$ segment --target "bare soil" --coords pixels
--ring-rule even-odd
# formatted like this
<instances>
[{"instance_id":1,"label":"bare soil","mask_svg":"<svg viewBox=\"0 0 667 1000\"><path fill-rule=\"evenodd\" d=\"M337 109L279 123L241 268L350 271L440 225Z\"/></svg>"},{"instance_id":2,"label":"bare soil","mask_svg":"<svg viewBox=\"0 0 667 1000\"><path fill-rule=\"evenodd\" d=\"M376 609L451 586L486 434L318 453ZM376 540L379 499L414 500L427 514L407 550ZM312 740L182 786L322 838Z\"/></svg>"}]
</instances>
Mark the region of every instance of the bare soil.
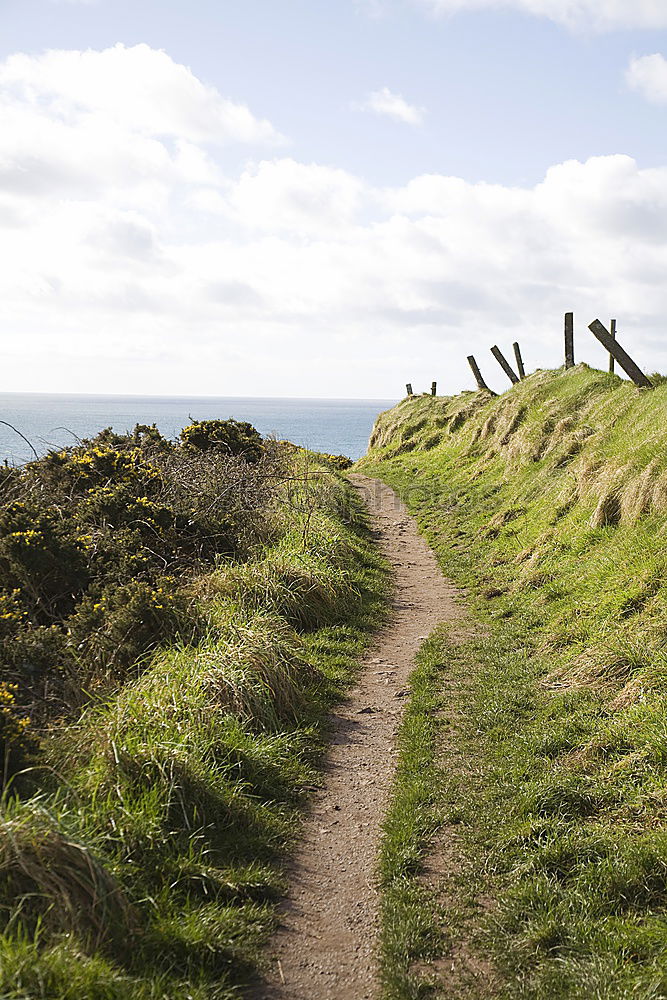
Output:
<instances>
[{"instance_id":1,"label":"bare soil","mask_svg":"<svg viewBox=\"0 0 667 1000\"><path fill-rule=\"evenodd\" d=\"M362 494L369 507L378 544L394 568L395 586L391 616L365 661L357 684L333 718L331 744L325 760L323 786L315 795L305 820L303 837L288 873L291 889L280 913L280 927L272 942L270 967L264 980L249 995L254 1000L374 1000L378 994L375 948L377 916L375 870L380 831L395 767L395 737L405 700L409 695L408 682L420 644L439 623L461 618L462 610L456 589L443 578L435 557L394 492L384 484L360 475L351 475L351 482Z\"/></svg>"}]
</instances>

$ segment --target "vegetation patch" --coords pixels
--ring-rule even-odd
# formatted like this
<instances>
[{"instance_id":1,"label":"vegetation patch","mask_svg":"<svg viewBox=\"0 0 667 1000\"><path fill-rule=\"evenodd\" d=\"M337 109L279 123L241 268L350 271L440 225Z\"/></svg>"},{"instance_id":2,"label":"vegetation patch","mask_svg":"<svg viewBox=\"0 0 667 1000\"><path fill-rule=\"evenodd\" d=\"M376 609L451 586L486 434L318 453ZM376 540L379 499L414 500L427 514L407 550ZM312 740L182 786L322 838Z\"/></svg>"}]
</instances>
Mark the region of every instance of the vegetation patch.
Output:
<instances>
[{"instance_id":1,"label":"vegetation patch","mask_svg":"<svg viewBox=\"0 0 667 1000\"><path fill-rule=\"evenodd\" d=\"M537 372L496 400L482 391L448 399L410 398L378 419L369 456L359 464L365 473L378 475L398 490L416 515L446 574L466 588L471 606L470 637L461 643L438 634L423 655L443 664L435 693L446 690L451 734L430 766L447 773L436 797L446 835L454 818L463 853L462 876L444 911L426 903L435 918L387 962L390 997L419 997L405 972L421 962L421 941L448 935L443 951L453 962L465 943L480 962L491 956L497 973L482 985L454 984L447 995L498 995L517 998L655 998L667 996L667 815L665 808L664 720L667 709L667 547L665 543L667 455L667 394L663 385L644 393L618 378L580 365L569 371ZM416 891L440 833L418 836L401 891ZM403 430L421 423L406 454L394 455L395 442L406 443Z\"/></svg>"},{"instance_id":2,"label":"vegetation patch","mask_svg":"<svg viewBox=\"0 0 667 1000\"><path fill-rule=\"evenodd\" d=\"M438 712L442 709L441 676L442 667L433 642L428 642L420 650L417 667L411 676L411 697L401 726L397 743L399 757L391 802L384 825L380 859L381 896L381 967L386 996L392 1000L409 997L417 999L428 994L435 979L427 963L440 958L447 950L448 940L443 913L435 886L420 879L423 859L442 823L442 798L444 791L445 775L438 761L439 741L442 725ZM436 913L441 919L433 921Z\"/></svg>"},{"instance_id":3,"label":"vegetation patch","mask_svg":"<svg viewBox=\"0 0 667 1000\"><path fill-rule=\"evenodd\" d=\"M297 829L303 798L317 781L328 711L353 676L365 646L384 613L388 571L375 552L357 496L338 474L339 459L261 440L250 426L210 421L184 431L180 442L167 443L150 427L122 437L105 432L95 440L5 473L5 500L0 509L0 574L8 623L0 698L0 733L5 761L0 817L0 993L3 997L106 1000L232 998L252 976L274 922L274 907L284 888L282 866Z\"/></svg>"}]
</instances>

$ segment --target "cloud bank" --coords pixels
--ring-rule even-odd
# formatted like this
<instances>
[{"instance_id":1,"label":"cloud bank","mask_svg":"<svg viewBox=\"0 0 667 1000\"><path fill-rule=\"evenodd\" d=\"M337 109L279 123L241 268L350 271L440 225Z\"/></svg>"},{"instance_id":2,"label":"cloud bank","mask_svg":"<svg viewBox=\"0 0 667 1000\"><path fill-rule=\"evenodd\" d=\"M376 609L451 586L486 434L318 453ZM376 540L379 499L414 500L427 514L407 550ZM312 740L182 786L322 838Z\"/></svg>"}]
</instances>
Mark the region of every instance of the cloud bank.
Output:
<instances>
[{"instance_id":1,"label":"cloud bank","mask_svg":"<svg viewBox=\"0 0 667 1000\"><path fill-rule=\"evenodd\" d=\"M437 379L442 390L457 391L471 384L465 356L473 350L489 375L495 368L487 348L520 339L528 367L560 364L562 312L575 309L582 357L602 365L605 358L584 327L594 317L619 319L619 334L648 367L667 367L664 327L667 303L667 168L644 170L629 156L619 155L555 164L536 187L514 188L434 174L415 177L402 187L376 188L348 171L284 156L274 150L278 129L210 88L161 51L117 47L101 52L57 52L39 56L15 55L0 65L0 296L4 389L241 395L392 396L411 380L418 389ZM245 167L231 172L221 151L232 142L248 150Z\"/></svg>"}]
</instances>

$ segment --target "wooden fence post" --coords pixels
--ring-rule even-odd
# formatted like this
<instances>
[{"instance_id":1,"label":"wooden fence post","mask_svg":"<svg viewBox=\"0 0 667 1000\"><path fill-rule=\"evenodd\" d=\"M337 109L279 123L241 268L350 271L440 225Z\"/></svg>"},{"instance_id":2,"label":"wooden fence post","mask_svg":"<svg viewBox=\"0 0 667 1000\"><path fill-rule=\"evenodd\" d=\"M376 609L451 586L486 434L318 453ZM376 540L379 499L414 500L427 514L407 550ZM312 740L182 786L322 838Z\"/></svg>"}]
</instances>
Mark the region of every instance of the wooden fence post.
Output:
<instances>
[{"instance_id":1,"label":"wooden fence post","mask_svg":"<svg viewBox=\"0 0 667 1000\"><path fill-rule=\"evenodd\" d=\"M610 335L615 341L616 337L616 327L617 323L616 319L612 319L610 325ZM609 372L614 374L615 368L615 361L614 357L610 352L609 357Z\"/></svg>"},{"instance_id":2,"label":"wooden fence post","mask_svg":"<svg viewBox=\"0 0 667 1000\"><path fill-rule=\"evenodd\" d=\"M653 385L647 377L615 339L609 333L600 321L596 319L589 325L589 329L598 340L615 359L626 373L639 388L653 388Z\"/></svg>"},{"instance_id":3,"label":"wooden fence post","mask_svg":"<svg viewBox=\"0 0 667 1000\"><path fill-rule=\"evenodd\" d=\"M494 345L490 350L507 376L513 384L517 384L520 380L507 361L498 347Z\"/></svg>"},{"instance_id":4,"label":"wooden fence post","mask_svg":"<svg viewBox=\"0 0 667 1000\"><path fill-rule=\"evenodd\" d=\"M514 342L513 347L514 352L517 365L517 369L519 376L521 380L525 378L525 371L519 344L518 342Z\"/></svg>"},{"instance_id":5,"label":"wooden fence post","mask_svg":"<svg viewBox=\"0 0 667 1000\"><path fill-rule=\"evenodd\" d=\"M432 396L436 396L437 383L434 380L431 385L431 394Z\"/></svg>"},{"instance_id":6,"label":"wooden fence post","mask_svg":"<svg viewBox=\"0 0 667 1000\"><path fill-rule=\"evenodd\" d=\"M414 394L413 393L412 384L408 383L406 385L407 396L410 397Z\"/></svg>"},{"instance_id":7,"label":"wooden fence post","mask_svg":"<svg viewBox=\"0 0 667 1000\"><path fill-rule=\"evenodd\" d=\"M487 386L482 376L474 356L473 355L467 357L468 362L475 378L479 390L483 390L489 393L493 396L497 395Z\"/></svg>"},{"instance_id":8,"label":"wooden fence post","mask_svg":"<svg viewBox=\"0 0 667 1000\"><path fill-rule=\"evenodd\" d=\"M565 368L567 369L574 366L574 315L571 311L565 314Z\"/></svg>"}]
</instances>

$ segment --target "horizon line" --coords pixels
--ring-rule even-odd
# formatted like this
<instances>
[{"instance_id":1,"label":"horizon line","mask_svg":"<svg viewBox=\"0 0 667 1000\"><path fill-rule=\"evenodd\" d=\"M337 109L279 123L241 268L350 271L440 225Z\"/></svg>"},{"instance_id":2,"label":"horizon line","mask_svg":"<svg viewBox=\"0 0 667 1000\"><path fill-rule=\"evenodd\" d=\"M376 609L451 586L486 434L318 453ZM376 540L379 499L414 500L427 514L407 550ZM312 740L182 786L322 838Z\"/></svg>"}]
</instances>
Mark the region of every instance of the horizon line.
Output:
<instances>
[{"instance_id":1,"label":"horizon line","mask_svg":"<svg viewBox=\"0 0 667 1000\"><path fill-rule=\"evenodd\" d=\"M289 400L336 402L388 402L399 401L401 397L344 397L336 396L330 397L308 396L237 396L185 394L151 393L144 394L136 393L108 392L102 393L32 390L8 390L0 389L0 396L53 396L76 397L91 399L98 398L149 399L182 399L187 400L198 399L243 401L244 400L274 400L278 401Z\"/></svg>"}]
</instances>

